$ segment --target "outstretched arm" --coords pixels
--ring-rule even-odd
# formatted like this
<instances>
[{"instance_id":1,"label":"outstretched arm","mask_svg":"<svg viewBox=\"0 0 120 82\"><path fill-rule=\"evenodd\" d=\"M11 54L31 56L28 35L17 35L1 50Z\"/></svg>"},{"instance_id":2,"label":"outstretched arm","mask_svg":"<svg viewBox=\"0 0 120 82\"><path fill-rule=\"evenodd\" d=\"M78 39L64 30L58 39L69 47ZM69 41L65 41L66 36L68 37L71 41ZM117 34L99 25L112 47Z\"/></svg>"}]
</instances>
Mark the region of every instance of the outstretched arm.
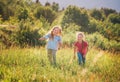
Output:
<instances>
[{"instance_id":1,"label":"outstretched arm","mask_svg":"<svg viewBox=\"0 0 120 82\"><path fill-rule=\"evenodd\" d=\"M51 36L48 34L40 38L38 39L40 40L45 40L49 38Z\"/></svg>"},{"instance_id":2,"label":"outstretched arm","mask_svg":"<svg viewBox=\"0 0 120 82\"><path fill-rule=\"evenodd\" d=\"M38 39L40 40L46 40L46 38L45 37L41 37L41 38Z\"/></svg>"}]
</instances>

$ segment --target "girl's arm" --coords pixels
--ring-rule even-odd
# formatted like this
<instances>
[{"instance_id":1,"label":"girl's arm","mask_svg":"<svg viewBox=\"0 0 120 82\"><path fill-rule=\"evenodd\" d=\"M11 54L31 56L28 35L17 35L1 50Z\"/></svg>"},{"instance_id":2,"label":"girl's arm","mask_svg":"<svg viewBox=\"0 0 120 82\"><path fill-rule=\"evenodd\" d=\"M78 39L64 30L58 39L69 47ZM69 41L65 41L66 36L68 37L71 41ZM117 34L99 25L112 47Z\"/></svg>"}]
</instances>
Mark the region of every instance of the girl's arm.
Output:
<instances>
[{"instance_id":1,"label":"girl's arm","mask_svg":"<svg viewBox=\"0 0 120 82\"><path fill-rule=\"evenodd\" d=\"M41 37L41 38L38 39L40 40L46 40L46 38L45 37Z\"/></svg>"},{"instance_id":2,"label":"girl's arm","mask_svg":"<svg viewBox=\"0 0 120 82\"><path fill-rule=\"evenodd\" d=\"M45 40L49 38L50 36L50 34L48 34L42 37L38 39L40 40Z\"/></svg>"},{"instance_id":3,"label":"girl's arm","mask_svg":"<svg viewBox=\"0 0 120 82\"><path fill-rule=\"evenodd\" d=\"M85 58L86 55L88 51L88 43L86 43L84 48L83 51L83 57Z\"/></svg>"}]
</instances>

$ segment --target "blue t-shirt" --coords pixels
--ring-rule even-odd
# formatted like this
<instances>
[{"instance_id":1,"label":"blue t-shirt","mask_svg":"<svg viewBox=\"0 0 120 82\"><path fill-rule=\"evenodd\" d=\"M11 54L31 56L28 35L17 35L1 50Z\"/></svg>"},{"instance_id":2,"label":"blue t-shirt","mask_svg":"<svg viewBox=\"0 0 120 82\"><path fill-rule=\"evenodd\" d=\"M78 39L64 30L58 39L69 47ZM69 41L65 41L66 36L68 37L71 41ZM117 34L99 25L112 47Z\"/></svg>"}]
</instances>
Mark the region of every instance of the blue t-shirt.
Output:
<instances>
[{"instance_id":1,"label":"blue t-shirt","mask_svg":"<svg viewBox=\"0 0 120 82\"><path fill-rule=\"evenodd\" d=\"M60 36L55 36L53 37L55 38L51 39L50 40L51 34L47 34L49 35L45 35L44 38L48 39L47 48L48 49L58 50L59 41L60 43L62 41Z\"/></svg>"}]
</instances>

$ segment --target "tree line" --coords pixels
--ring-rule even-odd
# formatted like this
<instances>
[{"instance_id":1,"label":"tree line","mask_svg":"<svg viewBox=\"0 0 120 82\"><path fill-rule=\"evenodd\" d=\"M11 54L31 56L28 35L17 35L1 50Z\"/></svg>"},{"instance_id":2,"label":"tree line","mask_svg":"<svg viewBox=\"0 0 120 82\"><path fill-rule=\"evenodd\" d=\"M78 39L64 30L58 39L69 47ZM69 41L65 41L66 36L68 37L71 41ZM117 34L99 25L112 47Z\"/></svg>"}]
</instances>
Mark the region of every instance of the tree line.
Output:
<instances>
[{"instance_id":1,"label":"tree line","mask_svg":"<svg viewBox=\"0 0 120 82\"><path fill-rule=\"evenodd\" d=\"M102 42L101 45L103 46L98 46L104 49L108 49L110 48L105 48L105 44L112 44L110 45L114 44L114 48L112 45L110 49L119 50L120 44L119 45L120 37L119 39L120 33L120 27L119 29L120 23L120 13L115 10L107 8L95 9L91 9L91 10L70 5L65 10L64 7L61 11L59 8L59 4L55 2L52 3L46 2L45 5L42 5L39 0L34 1L30 0L3 0L1 1L0 2L0 22L1 26L0 27L0 45L2 46L4 45L5 47L16 46L23 46L21 47L28 46L37 46L44 45L45 42L39 42L37 39L43 35L50 29L51 29L53 25L57 24L61 25L63 29L64 39L64 43L68 43L73 42L73 41L72 37L69 42L66 42L67 34L64 33L69 32L70 36L74 36L74 33L77 31L84 31L88 36L93 34L97 32L102 36L105 38L101 38L105 41L107 41L103 44ZM7 27L1 25L8 25ZM97 35L94 37L98 37ZM100 40L99 40L99 41L103 42ZM108 39L106 40L103 39Z\"/></svg>"}]
</instances>

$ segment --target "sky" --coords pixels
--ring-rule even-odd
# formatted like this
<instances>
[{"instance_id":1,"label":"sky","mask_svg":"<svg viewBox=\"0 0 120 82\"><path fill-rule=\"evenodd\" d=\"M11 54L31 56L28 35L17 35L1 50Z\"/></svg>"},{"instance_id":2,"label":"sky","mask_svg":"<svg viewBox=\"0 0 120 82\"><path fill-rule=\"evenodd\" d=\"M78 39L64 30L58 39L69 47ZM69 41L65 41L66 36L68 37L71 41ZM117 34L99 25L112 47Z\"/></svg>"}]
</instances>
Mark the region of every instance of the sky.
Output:
<instances>
[{"instance_id":1,"label":"sky","mask_svg":"<svg viewBox=\"0 0 120 82\"><path fill-rule=\"evenodd\" d=\"M105 8L109 8L114 9L119 12L120 12L120 0L39 0L43 5L47 2L51 2L50 3L54 2L59 3L60 8L61 10L64 6L65 9L68 5L75 5L79 7L83 7L87 9L94 9L95 8L100 9L101 7Z\"/></svg>"}]
</instances>

